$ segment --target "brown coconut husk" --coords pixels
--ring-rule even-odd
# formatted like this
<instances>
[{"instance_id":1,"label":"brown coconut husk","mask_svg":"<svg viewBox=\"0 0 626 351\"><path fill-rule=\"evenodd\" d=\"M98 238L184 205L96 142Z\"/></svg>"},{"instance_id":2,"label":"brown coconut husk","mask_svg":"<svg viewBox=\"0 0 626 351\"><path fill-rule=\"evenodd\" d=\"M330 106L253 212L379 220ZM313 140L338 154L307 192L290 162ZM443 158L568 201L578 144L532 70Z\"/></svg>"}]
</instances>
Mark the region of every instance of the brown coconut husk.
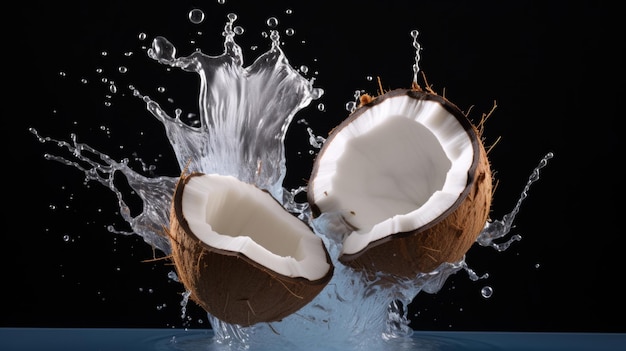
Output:
<instances>
[{"instance_id":1,"label":"brown coconut husk","mask_svg":"<svg viewBox=\"0 0 626 351\"><path fill-rule=\"evenodd\" d=\"M199 240L190 229L182 211L182 197L185 184L193 177L202 173L192 173L181 177L176 187L173 198L170 219L170 234L173 260L180 280L187 290L191 292L190 299L212 315L225 322L245 326L249 326L257 323L278 321L294 313L313 299L325 286L333 275L333 265L322 279L311 281L304 278L283 276L252 260L241 253L214 248ZM332 262L326 250L327 262Z\"/></svg>"},{"instance_id":2,"label":"brown coconut husk","mask_svg":"<svg viewBox=\"0 0 626 351\"><path fill-rule=\"evenodd\" d=\"M470 169L467 186L453 206L427 225L408 232L390 233L387 237L370 243L366 248L354 254L344 254L338 258L340 262L357 270L364 270L371 273L381 272L402 278L411 279L422 273L429 273L444 263L455 263L460 261L476 240L488 220L492 201L493 181L490 165L482 139L482 120L480 129L473 125L466 115L455 105L445 98L436 94L428 85L425 91L415 83L411 89L397 89L384 93L381 86L381 95L374 97L367 95L362 96L358 110L332 130L325 144L329 144L336 133L360 115L360 110L365 109L374 104L382 103L387 97L403 94L413 95L417 98L437 101L457 118L470 136L475 152L473 164ZM320 215L321 211L315 204L314 199L309 198L314 217ZM317 168L317 162L314 166L309 187L313 183ZM318 157L323 156L323 147Z\"/></svg>"}]
</instances>

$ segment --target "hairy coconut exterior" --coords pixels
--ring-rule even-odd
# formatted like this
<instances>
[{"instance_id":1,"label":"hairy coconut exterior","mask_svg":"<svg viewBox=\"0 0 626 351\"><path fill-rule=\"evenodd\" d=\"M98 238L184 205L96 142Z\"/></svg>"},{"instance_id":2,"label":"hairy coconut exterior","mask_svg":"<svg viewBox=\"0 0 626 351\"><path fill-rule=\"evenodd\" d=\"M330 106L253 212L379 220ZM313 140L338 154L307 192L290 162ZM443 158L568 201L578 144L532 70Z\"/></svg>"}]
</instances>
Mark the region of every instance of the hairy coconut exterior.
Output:
<instances>
[{"instance_id":1,"label":"hairy coconut exterior","mask_svg":"<svg viewBox=\"0 0 626 351\"><path fill-rule=\"evenodd\" d=\"M358 270L365 270L371 272L382 272L402 278L413 278L419 274L431 272L445 262L455 263L461 260L476 240L488 220L492 197L492 176L487 154L477 129L457 107L446 99L433 93L406 89L396 89L367 102L361 109L383 102L386 98L406 94L414 98L438 101L445 108L454 115L465 128L470 137L475 153L472 165L468 171L468 180L465 190L448 210L426 225L409 232L393 233L379 240L372 242L361 251L353 254L344 254L339 257L339 261ZM333 135L345 125L357 118L360 112L351 116L332 132L326 143L332 142ZM320 215L320 210L315 204L313 199L309 198L315 216ZM314 166L313 176L318 167Z\"/></svg>"},{"instance_id":2,"label":"hairy coconut exterior","mask_svg":"<svg viewBox=\"0 0 626 351\"><path fill-rule=\"evenodd\" d=\"M176 187L172 203L170 219L170 234L173 260L180 280L187 290L191 292L190 299L199 305L210 314L225 322L245 326L249 326L257 323L278 321L297 311L313 299L325 286L331 278L333 273L332 263L328 273L323 278L313 281L303 278L293 278L279 274L259 264L240 253L214 248L199 240L190 229L182 211L182 199L184 187L190 178L201 173L193 173L181 177ZM331 262L327 252L327 262Z\"/></svg>"}]
</instances>

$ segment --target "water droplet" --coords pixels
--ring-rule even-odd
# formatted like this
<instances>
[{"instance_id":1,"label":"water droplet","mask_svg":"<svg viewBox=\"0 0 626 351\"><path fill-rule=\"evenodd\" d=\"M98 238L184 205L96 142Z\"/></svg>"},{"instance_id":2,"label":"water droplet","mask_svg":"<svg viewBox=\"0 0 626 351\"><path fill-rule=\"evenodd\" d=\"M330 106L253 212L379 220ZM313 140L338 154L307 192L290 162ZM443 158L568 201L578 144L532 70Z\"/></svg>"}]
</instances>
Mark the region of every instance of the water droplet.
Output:
<instances>
[{"instance_id":1,"label":"water droplet","mask_svg":"<svg viewBox=\"0 0 626 351\"><path fill-rule=\"evenodd\" d=\"M220 4L225 4L226 2L226 0L217 0L217 3Z\"/></svg>"},{"instance_id":2,"label":"water droplet","mask_svg":"<svg viewBox=\"0 0 626 351\"><path fill-rule=\"evenodd\" d=\"M233 28L233 32L237 35L239 35L243 34L245 30L244 29L244 28L240 26L237 26Z\"/></svg>"},{"instance_id":3,"label":"water droplet","mask_svg":"<svg viewBox=\"0 0 626 351\"><path fill-rule=\"evenodd\" d=\"M70 240L70 236L66 234L63 236L63 241L68 242Z\"/></svg>"},{"instance_id":4,"label":"water droplet","mask_svg":"<svg viewBox=\"0 0 626 351\"><path fill-rule=\"evenodd\" d=\"M145 40L147 38L147 34L142 32L138 34L139 41L140 40Z\"/></svg>"},{"instance_id":5,"label":"water droplet","mask_svg":"<svg viewBox=\"0 0 626 351\"><path fill-rule=\"evenodd\" d=\"M285 32L287 36L293 36L295 34L295 30L292 28L287 28Z\"/></svg>"},{"instance_id":6,"label":"water droplet","mask_svg":"<svg viewBox=\"0 0 626 351\"><path fill-rule=\"evenodd\" d=\"M157 90L158 92L163 93L164 93L166 89L164 88L166 87L161 87L163 86L157 88Z\"/></svg>"},{"instance_id":7,"label":"water droplet","mask_svg":"<svg viewBox=\"0 0 626 351\"><path fill-rule=\"evenodd\" d=\"M59 76L64 77L66 76L66 72L62 71L60 71L59 74Z\"/></svg>"},{"instance_id":8,"label":"water droplet","mask_svg":"<svg viewBox=\"0 0 626 351\"><path fill-rule=\"evenodd\" d=\"M323 88L314 88L312 92L311 93L313 99L319 99L325 92Z\"/></svg>"},{"instance_id":9,"label":"water droplet","mask_svg":"<svg viewBox=\"0 0 626 351\"><path fill-rule=\"evenodd\" d=\"M152 42L152 47L148 51L148 56L158 61L167 63L172 62L176 59L176 47L166 39L164 37L158 36Z\"/></svg>"},{"instance_id":10,"label":"water droplet","mask_svg":"<svg viewBox=\"0 0 626 351\"><path fill-rule=\"evenodd\" d=\"M204 18L205 15L203 11L199 9L193 9L189 12L188 16L189 20L194 24L199 24L203 22Z\"/></svg>"},{"instance_id":11,"label":"water droplet","mask_svg":"<svg viewBox=\"0 0 626 351\"><path fill-rule=\"evenodd\" d=\"M491 297L493 293L493 289L489 286L486 286L481 289L481 293L482 297L486 298L490 298Z\"/></svg>"},{"instance_id":12,"label":"water droplet","mask_svg":"<svg viewBox=\"0 0 626 351\"><path fill-rule=\"evenodd\" d=\"M309 69L306 65L301 65L299 69L303 74L307 74Z\"/></svg>"},{"instance_id":13,"label":"water droplet","mask_svg":"<svg viewBox=\"0 0 626 351\"><path fill-rule=\"evenodd\" d=\"M176 273L172 271L171 270L168 274L168 278L174 281L179 281L179 279Z\"/></svg>"},{"instance_id":14,"label":"water droplet","mask_svg":"<svg viewBox=\"0 0 626 351\"><path fill-rule=\"evenodd\" d=\"M108 55L108 52L106 51L102 51L101 53L101 57L102 55L103 57Z\"/></svg>"},{"instance_id":15,"label":"water droplet","mask_svg":"<svg viewBox=\"0 0 626 351\"><path fill-rule=\"evenodd\" d=\"M345 108L348 112L353 112L356 106L356 103L354 101L350 101L346 103Z\"/></svg>"},{"instance_id":16,"label":"water droplet","mask_svg":"<svg viewBox=\"0 0 626 351\"><path fill-rule=\"evenodd\" d=\"M272 30L270 33L270 39L272 40L273 44L274 47L279 45L280 36L278 31L276 30Z\"/></svg>"},{"instance_id":17,"label":"water droplet","mask_svg":"<svg viewBox=\"0 0 626 351\"><path fill-rule=\"evenodd\" d=\"M320 111L325 111L325 105L322 103L320 103L317 105L317 109Z\"/></svg>"},{"instance_id":18,"label":"water droplet","mask_svg":"<svg viewBox=\"0 0 626 351\"><path fill-rule=\"evenodd\" d=\"M289 9L285 10L285 13L288 14L292 14L293 12L293 10L292 9Z\"/></svg>"},{"instance_id":19,"label":"water droplet","mask_svg":"<svg viewBox=\"0 0 626 351\"><path fill-rule=\"evenodd\" d=\"M122 73L126 73L128 71L127 67L123 66L120 66L118 69L119 72Z\"/></svg>"},{"instance_id":20,"label":"water droplet","mask_svg":"<svg viewBox=\"0 0 626 351\"><path fill-rule=\"evenodd\" d=\"M276 17L271 17L267 19L266 24L269 26L267 27L273 28L277 27L279 21L278 20Z\"/></svg>"},{"instance_id":21,"label":"water droplet","mask_svg":"<svg viewBox=\"0 0 626 351\"><path fill-rule=\"evenodd\" d=\"M420 70L419 65L419 63L421 59L420 53L422 49L421 45L420 44L417 40L419 33L417 30L411 30L410 34L413 39L413 43L412 44L416 51L413 67L414 76L413 79L414 83L417 83L418 74Z\"/></svg>"}]
</instances>

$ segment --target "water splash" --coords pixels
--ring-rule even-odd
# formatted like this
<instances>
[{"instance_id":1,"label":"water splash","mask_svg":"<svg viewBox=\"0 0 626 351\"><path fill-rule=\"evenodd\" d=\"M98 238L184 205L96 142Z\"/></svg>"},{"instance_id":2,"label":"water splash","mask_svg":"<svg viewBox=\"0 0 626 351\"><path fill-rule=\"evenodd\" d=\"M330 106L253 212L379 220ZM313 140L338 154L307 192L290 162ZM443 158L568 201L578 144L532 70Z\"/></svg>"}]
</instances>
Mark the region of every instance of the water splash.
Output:
<instances>
[{"instance_id":1,"label":"water splash","mask_svg":"<svg viewBox=\"0 0 626 351\"><path fill-rule=\"evenodd\" d=\"M79 143L75 134L71 134L71 142L68 142L40 136L34 128L29 129L42 143L55 143L58 147L66 149L73 156L73 160L50 154L45 154L44 157L49 160L54 160L81 170L85 176L85 182L95 181L107 187L116 194L121 216L130 224L132 231L128 232L115 230L112 226L108 226L109 230L118 234L130 235L135 234L140 235L146 243L160 250L167 255L171 252L170 243L162 229L169 227L169 215L164 209L171 204L171 198L177 178L163 176L151 178L144 176L130 168L128 159L117 161L84 143ZM115 183L115 175L119 172L125 176L129 185L143 201L144 209L139 215L132 217L130 208L123 199L123 194L117 187Z\"/></svg>"},{"instance_id":2,"label":"water splash","mask_svg":"<svg viewBox=\"0 0 626 351\"><path fill-rule=\"evenodd\" d=\"M224 52L217 56L209 56L197 50L188 56L178 56L176 47L164 37L155 37L147 53L150 58L164 65L195 73L200 77L199 126L192 126L181 121L180 109L172 117L161 108L158 102L131 86L134 95L146 104L146 110L162 123L181 170L231 175L267 190L288 210L307 222L324 241L336 268L332 280L314 300L299 311L279 322L260 324L245 328L223 322L212 316L208 317L214 332L213 346L228 349L254 349L255 345L271 345L276 350L290 350L318 348L328 350L393 349L390 341L411 335L406 307L419 292L437 293L450 275L462 270L466 270L473 281L482 278L473 272L464 261L443 264L435 270L403 281L398 281L382 274L372 277L356 272L336 261L340 251L337 228L328 227L337 223L335 218L324 216L312 219L308 204L296 202L295 197L307 188L285 189L282 184L286 173L284 149L285 133L295 114L323 95L323 91L290 65L280 46L280 36L276 30L270 30L271 47L248 67L244 67L242 50L234 39L237 32L234 26L237 16L229 13L224 29ZM132 170L127 159L116 161L70 135L71 143L41 136L35 129L30 129L42 143L53 143L71 153L71 158L46 154L46 158L77 168L85 174L85 181L96 181L112 190L117 196L121 215L132 227L131 233L108 228L114 233L139 235L149 244L167 254L171 251L170 244L163 228L168 228L171 196L178 177L146 177ZM478 240L480 245L505 250L509 244L496 244L492 241L508 234L522 201L526 198L530 185L539 178L539 171L553 155L549 153L533 172L515 208L500 221L487 223ZM134 218L113 180L118 172L125 176L131 188L143 200L143 211ZM314 137L311 128L307 129L310 144L318 149L324 143L324 138ZM419 52L421 47L417 41L417 31L411 31L417 55L413 73L418 74ZM184 319L189 293L185 292L181 305ZM278 24L273 17L267 24L272 28ZM354 101L361 95L357 89ZM346 106L350 112L354 106ZM322 233L335 233L327 236Z\"/></svg>"},{"instance_id":3,"label":"water splash","mask_svg":"<svg viewBox=\"0 0 626 351\"><path fill-rule=\"evenodd\" d=\"M504 251L510 246L512 242L521 240L521 235L513 235L509 240L503 243L495 243L494 241L507 235L513 227L513 222L521 207L523 201L527 198L531 185L538 180L539 180L540 170L546 166L548 162L554 155L550 152L543 157L530 175L526 184L522 191L519 199L511 212L503 216L502 220L496 220L491 222L487 222L484 228L479 235L477 239L477 243L482 246L488 246L492 247L498 251Z\"/></svg>"},{"instance_id":4,"label":"water splash","mask_svg":"<svg viewBox=\"0 0 626 351\"><path fill-rule=\"evenodd\" d=\"M313 82L306 79L290 66L287 59L279 45L280 37L277 31L271 31L272 46L270 50L261 55L248 67L243 67L242 49L234 41L233 23L238 16L229 13L225 31L224 53L219 56L207 56L199 50L186 57L176 57L176 48L165 38L157 36L148 52L149 57L161 63L199 74L201 81L199 104L200 127L191 127L182 122L178 116L171 117L153 100L135 90L135 94L145 101L148 110L165 126L167 135L176 155L181 169L234 176L267 190L277 199L283 199L282 182L286 172L284 152L284 141L287 129L296 112L305 107L313 100L322 96L324 90L313 87Z\"/></svg>"}]
</instances>

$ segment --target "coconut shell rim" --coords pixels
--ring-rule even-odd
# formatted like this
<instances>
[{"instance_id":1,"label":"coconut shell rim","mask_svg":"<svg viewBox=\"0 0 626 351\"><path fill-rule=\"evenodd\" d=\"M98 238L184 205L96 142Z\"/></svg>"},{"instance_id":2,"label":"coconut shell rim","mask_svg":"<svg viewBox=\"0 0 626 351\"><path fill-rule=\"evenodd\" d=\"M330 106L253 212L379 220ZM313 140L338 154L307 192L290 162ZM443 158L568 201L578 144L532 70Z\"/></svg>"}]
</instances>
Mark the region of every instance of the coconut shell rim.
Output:
<instances>
[{"instance_id":1,"label":"coconut shell rim","mask_svg":"<svg viewBox=\"0 0 626 351\"><path fill-rule=\"evenodd\" d=\"M209 245L197 237L190 228L187 220L182 212L182 198L184 191L184 187L192 177L205 175L207 173L199 172L193 172L186 175L182 175L177 183L172 200L172 206L179 225L183 230L186 235L193 239L196 244L201 246L203 250L226 256L234 256L243 260L251 266L256 269L278 278L284 281L305 282L309 285L313 285L326 284L331 280L334 273L334 267L327 248L322 241L322 247L325 253L326 260L329 265L328 271L320 279L311 280L301 276L295 277L291 277L277 272L261 264L250 258L241 252L216 248ZM304 221L296 217L298 219L310 228ZM276 199L271 196L270 197L280 205ZM263 191L269 194L266 190L258 188ZM171 240L176 240L172 236Z\"/></svg>"},{"instance_id":2,"label":"coconut shell rim","mask_svg":"<svg viewBox=\"0 0 626 351\"><path fill-rule=\"evenodd\" d=\"M383 238L370 242L362 249L357 252L349 254L341 254L339 258L340 262L347 262L358 259L364 252L373 247L379 246L393 240L398 240L421 233L435 226L446 218L458 208L465 200L470 193L472 184L475 182L476 171L481 160L481 146L476 128L464 113L453 103L441 96L433 93L404 88L399 88L387 92L377 97L370 102L359 107L337 126L331 131L322 148L318 154L314 163L310 181L308 186L315 185L314 180L319 168L319 164L318 160L325 154L326 147L342 129L351 123L370 108L383 102L390 98L404 95L419 100L436 101L447 111L457 119L469 137L474 151L473 156L472 163L468 169L468 176L466 185L456 200L451 206L430 222L422 226L409 231L390 233ZM312 198L312 192L308 190L307 197L314 217L319 216L322 212Z\"/></svg>"}]
</instances>

